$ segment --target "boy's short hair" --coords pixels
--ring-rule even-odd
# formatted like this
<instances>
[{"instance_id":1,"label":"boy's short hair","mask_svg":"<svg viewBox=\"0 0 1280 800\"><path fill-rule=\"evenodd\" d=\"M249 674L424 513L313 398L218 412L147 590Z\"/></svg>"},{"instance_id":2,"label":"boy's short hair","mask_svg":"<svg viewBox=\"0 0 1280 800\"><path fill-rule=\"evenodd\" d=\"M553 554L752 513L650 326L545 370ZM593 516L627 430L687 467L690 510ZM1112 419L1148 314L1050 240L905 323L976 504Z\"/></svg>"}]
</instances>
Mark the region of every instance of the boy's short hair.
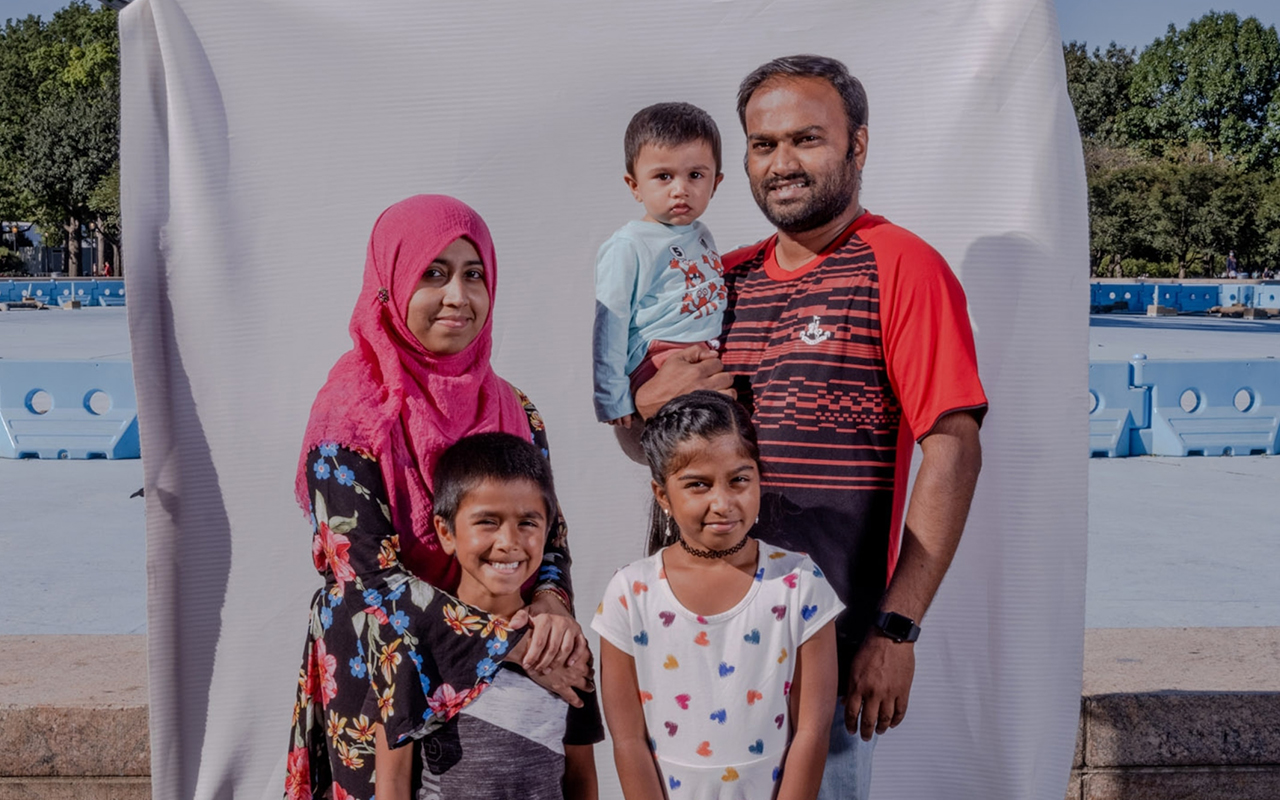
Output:
<instances>
[{"instance_id":1,"label":"boy's short hair","mask_svg":"<svg viewBox=\"0 0 1280 800\"><path fill-rule=\"evenodd\" d=\"M465 437L445 450L437 462L433 472L434 515L443 518L450 532L455 530L456 515L467 494L486 480L505 481L530 480L541 490L546 507L548 532L556 520L558 507L549 461L540 449L529 441L508 433L490 432Z\"/></svg>"},{"instance_id":2,"label":"boy's short hair","mask_svg":"<svg viewBox=\"0 0 1280 800\"><path fill-rule=\"evenodd\" d=\"M694 105L682 102L665 102L648 106L635 114L628 124L624 138L626 172L634 177L635 162L642 148L646 145L654 144L670 147L694 141L705 141L711 146L717 175L721 173L721 140L717 125L708 113Z\"/></svg>"}]
</instances>

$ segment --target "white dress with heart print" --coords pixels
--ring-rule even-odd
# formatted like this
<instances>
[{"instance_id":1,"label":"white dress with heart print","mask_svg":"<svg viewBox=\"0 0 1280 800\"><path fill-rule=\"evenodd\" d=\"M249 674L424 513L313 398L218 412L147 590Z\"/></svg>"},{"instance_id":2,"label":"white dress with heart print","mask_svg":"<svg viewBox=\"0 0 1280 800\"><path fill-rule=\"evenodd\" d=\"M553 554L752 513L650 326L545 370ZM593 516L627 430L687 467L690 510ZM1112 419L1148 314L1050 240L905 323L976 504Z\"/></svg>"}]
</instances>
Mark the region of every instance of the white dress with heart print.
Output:
<instances>
[{"instance_id":1,"label":"white dress with heart print","mask_svg":"<svg viewBox=\"0 0 1280 800\"><path fill-rule=\"evenodd\" d=\"M661 552L616 571L591 626L611 644L633 657L649 735L666 791L673 800L684 798L770 798L778 781L790 731L788 701L797 648L845 608L821 572L807 556L760 543L756 575L744 597L730 610L710 617L697 616L679 603L665 579Z\"/></svg>"}]
</instances>

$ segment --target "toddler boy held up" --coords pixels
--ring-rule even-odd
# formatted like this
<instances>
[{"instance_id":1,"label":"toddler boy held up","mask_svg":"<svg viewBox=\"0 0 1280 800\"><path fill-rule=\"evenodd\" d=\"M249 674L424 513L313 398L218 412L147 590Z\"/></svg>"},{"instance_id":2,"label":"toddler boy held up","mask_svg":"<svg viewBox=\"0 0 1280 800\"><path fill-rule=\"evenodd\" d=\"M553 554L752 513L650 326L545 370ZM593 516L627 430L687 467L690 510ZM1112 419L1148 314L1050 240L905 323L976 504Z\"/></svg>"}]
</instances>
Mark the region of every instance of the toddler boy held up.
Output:
<instances>
[{"instance_id":1,"label":"toddler boy held up","mask_svg":"<svg viewBox=\"0 0 1280 800\"><path fill-rule=\"evenodd\" d=\"M644 205L645 217L622 226L599 248L596 269L596 309L593 338L594 407L599 421L628 427L635 408L632 393L652 377L669 354L695 344L717 350L726 298L721 260L709 230L699 221L722 178L720 132L707 112L686 103L659 103L638 111L627 126L624 143L627 172L624 179L637 201Z\"/></svg>"}]
</instances>

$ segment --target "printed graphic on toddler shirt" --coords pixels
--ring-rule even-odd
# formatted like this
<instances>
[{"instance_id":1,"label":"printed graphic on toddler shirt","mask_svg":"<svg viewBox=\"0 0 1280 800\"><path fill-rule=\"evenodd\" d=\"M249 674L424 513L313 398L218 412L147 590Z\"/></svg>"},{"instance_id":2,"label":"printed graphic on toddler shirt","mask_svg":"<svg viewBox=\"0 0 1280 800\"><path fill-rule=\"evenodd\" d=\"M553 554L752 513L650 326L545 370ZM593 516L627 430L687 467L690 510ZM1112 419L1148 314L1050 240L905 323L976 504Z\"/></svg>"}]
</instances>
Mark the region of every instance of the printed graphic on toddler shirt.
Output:
<instances>
[{"instance_id":1,"label":"printed graphic on toddler shirt","mask_svg":"<svg viewBox=\"0 0 1280 800\"><path fill-rule=\"evenodd\" d=\"M672 258L669 268L680 270L684 274L686 292L682 298L681 313L694 315L695 319L707 316L721 309L727 298L727 291L721 278L724 270L722 262L718 254L712 251L701 257L701 263L693 260L680 257ZM672 246L673 253L678 249Z\"/></svg>"}]
</instances>

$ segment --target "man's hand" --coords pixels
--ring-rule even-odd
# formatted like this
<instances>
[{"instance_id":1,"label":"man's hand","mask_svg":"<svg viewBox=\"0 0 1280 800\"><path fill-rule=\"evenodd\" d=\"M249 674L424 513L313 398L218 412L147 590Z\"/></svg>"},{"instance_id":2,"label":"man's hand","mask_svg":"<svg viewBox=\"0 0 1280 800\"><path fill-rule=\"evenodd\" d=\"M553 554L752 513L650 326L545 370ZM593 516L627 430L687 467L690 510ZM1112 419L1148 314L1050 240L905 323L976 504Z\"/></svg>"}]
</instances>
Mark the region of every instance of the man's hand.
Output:
<instances>
[{"instance_id":1,"label":"man's hand","mask_svg":"<svg viewBox=\"0 0 1280 800\"><path fill-rule=\"evenodd\" d=\"M859 733L864 741L870 741L873 733L882 734L902 721L905 715L915 667L914 643L898 643L873 630L868 635L854 656L850 669L848 692L845 699L845 725L850 734Z\"/></svg>"},{"instance_id":2,"label":"man's hand","mask_svg":"<svg viewBox=\"0 0 1280 800\"><path fill-rule=\"evenodd\" d=\"M653 377L637 390L634 399L637 411L644 420L658 412L671 399L701 389L717 391L731 398L736 398L736 394L732 387L733 377L724 371L718 353L699 343L673 353L666 359Z\"/></svg>"}]
</instances>

